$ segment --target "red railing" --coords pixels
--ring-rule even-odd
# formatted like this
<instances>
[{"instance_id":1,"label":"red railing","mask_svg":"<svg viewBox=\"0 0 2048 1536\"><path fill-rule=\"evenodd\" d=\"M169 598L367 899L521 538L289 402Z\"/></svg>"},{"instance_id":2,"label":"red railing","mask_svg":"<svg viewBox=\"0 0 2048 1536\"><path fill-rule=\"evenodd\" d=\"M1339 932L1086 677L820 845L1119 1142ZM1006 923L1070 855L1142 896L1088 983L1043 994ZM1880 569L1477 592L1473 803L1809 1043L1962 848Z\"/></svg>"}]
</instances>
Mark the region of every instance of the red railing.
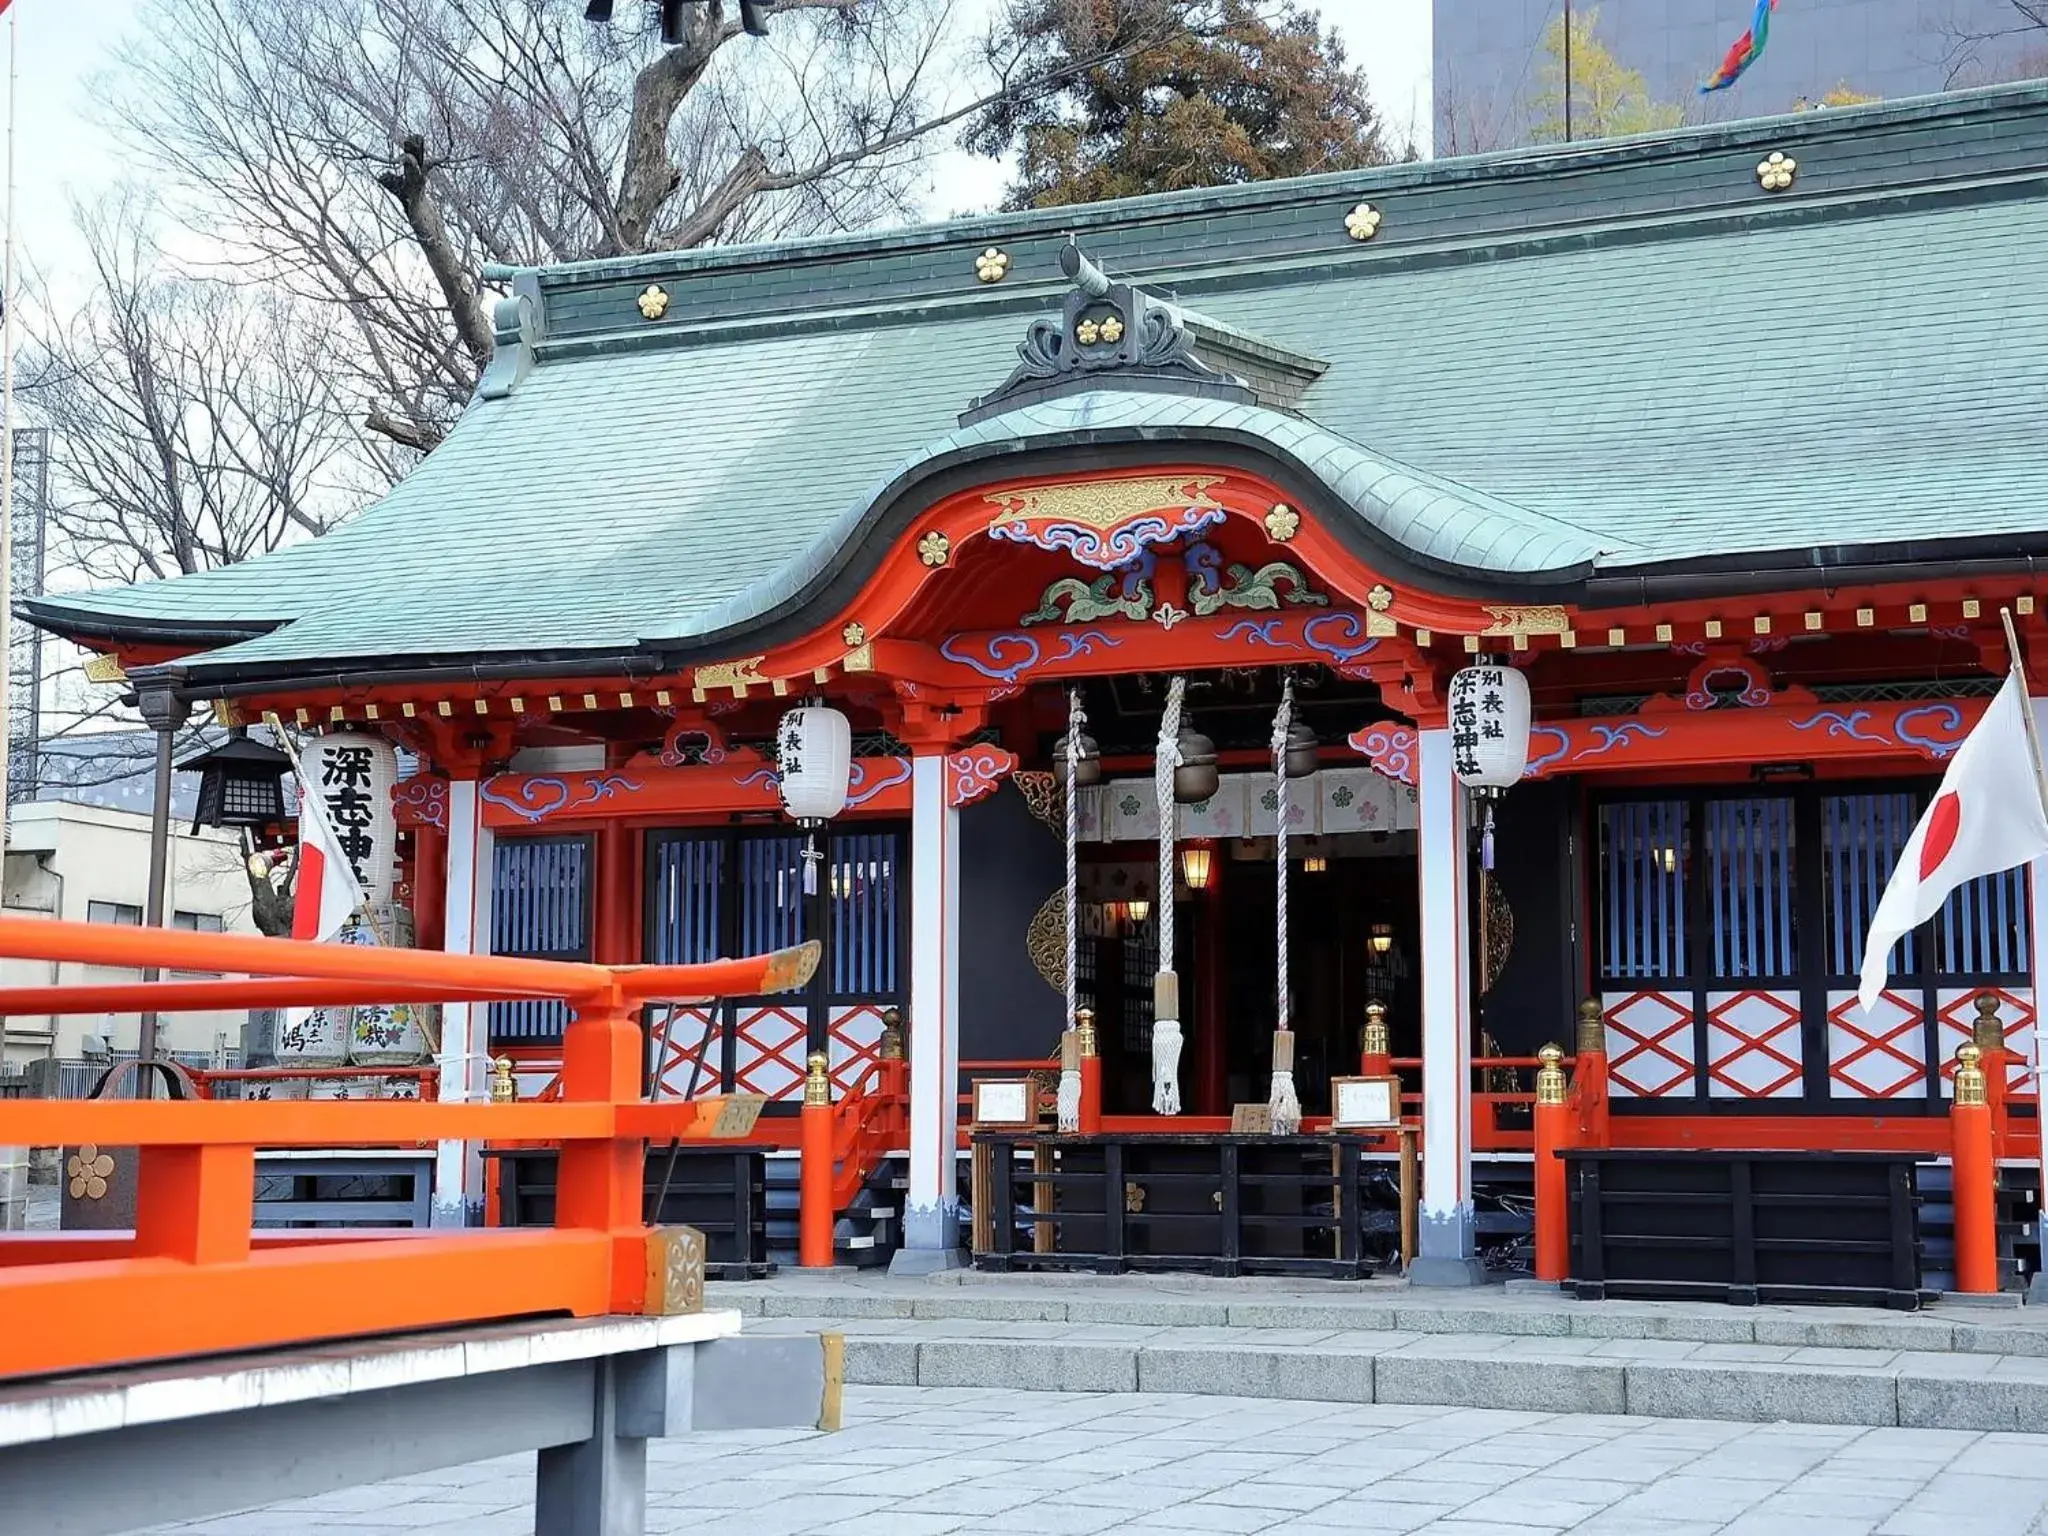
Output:
<instances>
[{"instance_id":1,"label":"red railing","mask_svg":"<svg viewBox=\"0 0 2048 1536\"><path fill-rule=\"evenodd\" d=\"M0 1100L0 1143L69 1147L100 1171L99 1148L137 1148L134 1232L0 1236L0 1315L36 1322L0 1331L0 1376L97 1369L148 1360L536 1315L636 1313L667 1305L648 1279L670 1240L643 1225L642 1189L646 1139L707 1139L717 1104L640 1102L642 1037L634 1016L643 1004L764 993L802 984L817 966L817 944L766 956L683 967L608 967L0 917L0 956L93 965L243 974L260 980L0 989L0 1014L61 1014L219 1008L230 995L243 1007L555 998L572 1008L563 1046L562 1102ZM252 1233L257 1147L410 1146L487 1138L552 1141L562 1145L555 1227L326 1237Z\"/></svg>"}]
</instances>

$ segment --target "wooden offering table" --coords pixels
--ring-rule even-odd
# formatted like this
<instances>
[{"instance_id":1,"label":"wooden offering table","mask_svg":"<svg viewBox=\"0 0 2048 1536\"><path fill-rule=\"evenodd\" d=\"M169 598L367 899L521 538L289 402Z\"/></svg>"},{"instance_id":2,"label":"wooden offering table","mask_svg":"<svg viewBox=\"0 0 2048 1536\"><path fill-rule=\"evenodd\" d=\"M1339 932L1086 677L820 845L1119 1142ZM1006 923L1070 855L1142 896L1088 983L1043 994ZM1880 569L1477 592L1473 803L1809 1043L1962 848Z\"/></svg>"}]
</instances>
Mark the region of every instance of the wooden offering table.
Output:
<instances>
[{"instance_id":1,"label":"wooden offering table","mask_svg":"<svg viewBox=\"0 0 2048 1536\"><path fill-rule=\"evenodd\" d=\"M1372 1272L1361 1252L1360 1155L1368 1137L1346 1134L1280 1136L1245 1134L1060 1135L1047 1132L981 1130L972 1136L975 1163L974 1260L986 1270L1182 1271L1226 1276L1263 1273L1363 1279Z\"/></svg>"}]
</instances>

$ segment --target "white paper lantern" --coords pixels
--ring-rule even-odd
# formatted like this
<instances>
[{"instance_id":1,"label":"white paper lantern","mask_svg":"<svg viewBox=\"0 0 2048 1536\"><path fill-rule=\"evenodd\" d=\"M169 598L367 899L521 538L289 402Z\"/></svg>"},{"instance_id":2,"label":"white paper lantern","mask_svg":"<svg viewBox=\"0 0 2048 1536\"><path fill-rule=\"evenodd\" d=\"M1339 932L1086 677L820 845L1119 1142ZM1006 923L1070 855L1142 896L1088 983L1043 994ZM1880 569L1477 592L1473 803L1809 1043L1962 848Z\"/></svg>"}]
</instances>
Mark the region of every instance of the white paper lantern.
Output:
<instances>
[{"instance_id":1,"label":"white paper lantern","mask_svg":"<svg viewBox=\"0 0 2048 1536\"><path fill-rule=\"evenodd\" d=\"M788 711L778 724L776 743L779 794L785 813L808 828L835 818L844 809L848 793L851 762L851 733L847 716L827 706L809 705Z\"/></svg>"},{"instance_id":2,"label":"white paper lantern","mask_svg":"<svg viewBox=\"0 0 2048 1536\"><path fill-rule=\"evenodd\" d=\"M391 903L396 874L397 826L391 794L398 778L395 747L380 736L342 730L318 737L300 752L301 788L306 795L319 798L372 909Z\"/></svg>"},{"instance_id":3,"label":"white paper lantern","mask_svg":"<svg viewBox=\"0 0 2048 1536\"><path fill-rule=\"evenodd\" d=\"M1519 783L1527 763L1531 710L1527 678L1513 666L1481 664L1462 669L1452 678L1449 697L1449 716L1454 773L1468 789L1497 795Z\"/></svg>"}]
</instances>

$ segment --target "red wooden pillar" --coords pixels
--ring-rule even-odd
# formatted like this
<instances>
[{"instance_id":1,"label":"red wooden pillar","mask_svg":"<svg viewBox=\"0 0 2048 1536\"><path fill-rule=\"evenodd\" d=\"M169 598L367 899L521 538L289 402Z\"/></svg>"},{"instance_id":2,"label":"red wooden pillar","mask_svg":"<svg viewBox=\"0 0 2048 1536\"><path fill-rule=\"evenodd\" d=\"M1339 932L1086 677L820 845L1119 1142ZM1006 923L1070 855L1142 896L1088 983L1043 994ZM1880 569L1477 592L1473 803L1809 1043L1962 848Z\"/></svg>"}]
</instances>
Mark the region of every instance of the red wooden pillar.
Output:
<instances>
[{"instance_id":1,"label":"red wooden pillar","mask_svg":"<svg viewBox=\"0 0 2048 1536\"><path fill-rule=\"evenodd\" d=\"M1557 1283L1568 1277L1569 1263L1566 1168L1559 1154L1569 1145L1571 1116L1561 1047L1548 1043L1538 1053L1542 1065L1537 1074L1534 1111L1534 1251L1535 1279Z\"/></svg>"},{"instance_id":2,"label":"red wooden pillar","mask_svg":"<svg viewBox=\"0 0 2048 1536\"><path fill-rule=\"evenodd\" d=\"M645 1295L645 1230L642 1211L645 1157L643 1140L618 1137L600 1141L566 1141L559 1162L556 1226L604 1232L611 1240L610 1311L623 1314L639 1314ZM567 1101L630 1103L640 1099L642 1036L632 1011L615 995L576 1001L563 1040L562 1097Z\"/></svg>"},{"instance_id":3,"label":"red wooden pillar","mask_svg":"<svg viewBox=\"0 0 2048 1536\"><path fill-rule=\"evenodd\" d=\"M1198 1016L1196 1022L1199 1066L1195 1075L1194 1112L1212 1116L1230 1113L1226 1031L1229 945L1223 896L1225 858L1212 858L1206 890L1196 893L1201 915L1198 934L1197 987ZM1169 891L1161 899L1172 899Z\"/></svg>"},{"instance_id":4,"label":"red wooden pillar","mask_svg":"<svg viewBox=\"0 0 2048 1536\"><path fill-rule=\"evenodd\" d=\"M1999 1289L1995 1216L1995 1165L1992 1119L1978 1045L1966 1042L1956 1053L1951 1120L1953 1139L1952 1159L1956 1289L1962 1293L1989 1294Z\"/></svg>"},{"instance_id":5,"label":"red wooden pillar","mask_svg":"<svg viewBox=\"0 0 2048 1536\"><path fill-rule=\"evenodd\" d=\"M443 950L446 943L446 915L448 835L445 827L422 824L413 829L413 900L417 943L422 949Z\"/></svg>"},{"instance_id":6,"label":"red wooden pillar","mask_svg":"<svg viewBox=\"0 0 2048 1536\"><path fill-rule=\"evenodd\" d=\"M834 1261L834 1228L836 1220L833 1111L826 1053L816 1051L808 1056L805 1095L800 1115L800 1151L799 1266L805 1268L830 1268Z\"/></svg>"},{"instance_id":7,"label":"red wooden pillar","mask_svg":"<svg viewBox=\"0 0 2048 1536\"><path fill-rule=\"evenodd\" d=\"M593 894L592 958L598 964L617 965L638 963L640 947L637 856L637 840L632 829L623 822L612 820L602 823L596 837Z\"/></svg>"}]
</instances>

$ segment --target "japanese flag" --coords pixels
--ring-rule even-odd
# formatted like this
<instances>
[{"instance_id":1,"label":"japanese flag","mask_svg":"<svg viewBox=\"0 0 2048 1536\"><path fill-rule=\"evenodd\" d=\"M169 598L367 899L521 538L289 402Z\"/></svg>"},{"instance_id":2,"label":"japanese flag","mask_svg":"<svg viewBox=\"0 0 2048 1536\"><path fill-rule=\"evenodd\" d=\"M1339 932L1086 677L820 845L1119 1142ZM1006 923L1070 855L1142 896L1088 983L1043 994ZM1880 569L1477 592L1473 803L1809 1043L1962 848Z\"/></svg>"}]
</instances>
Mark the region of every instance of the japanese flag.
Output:
<instances>
[{"instance_id":1,"label":"japanese flag","mask_svg":"<svg viewBox=\"0 0 2048 1536\"><path fill-rule=\"evenodd\" d=\"M332 942L351 915L367 900L319 795L306 793L301 786L299 867L297 872L293 938L318 942Z\"/></svg>"},{"instance_id":2,"label":"japanese flag","mask_svg":"<svg viewBox=\"0 0 2048 1536\"><path fill-rule=\"evenodd\" d=\"M1859 999L1866 1014L1874 1007L1884 987L1890 950L1900 938L1935 914L1952 891L1965 882L2025 864L2048 853L2048 820L2032 761L2027 714L2030 704L2017 673L2009 677L1951 762L1938 792L1909 839L1873 917L1861 970Z\"/></svg>"}]
</instances>

